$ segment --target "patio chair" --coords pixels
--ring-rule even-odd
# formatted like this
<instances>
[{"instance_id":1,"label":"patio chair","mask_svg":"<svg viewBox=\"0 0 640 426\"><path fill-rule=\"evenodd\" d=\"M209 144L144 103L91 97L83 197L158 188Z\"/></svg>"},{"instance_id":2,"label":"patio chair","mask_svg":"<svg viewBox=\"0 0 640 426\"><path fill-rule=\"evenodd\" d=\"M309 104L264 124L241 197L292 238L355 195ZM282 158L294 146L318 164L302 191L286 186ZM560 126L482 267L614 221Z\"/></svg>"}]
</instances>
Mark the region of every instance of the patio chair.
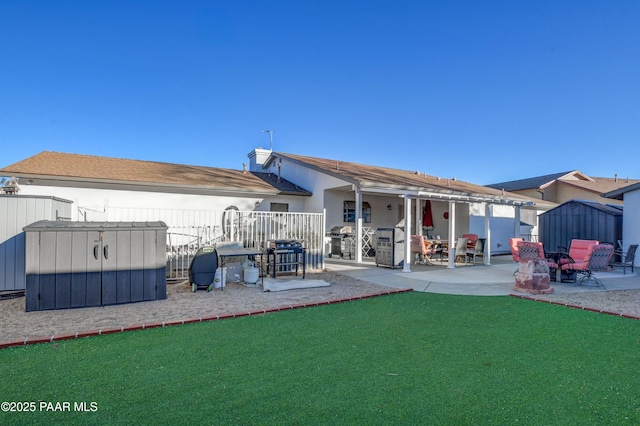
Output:
<instances>
[{"instance_id":1,"label":"patio chair","mask_svg":"<svg viewBox=\"0 0 640 426\"><path fill-rule=\"evenodd\" d=\"M432 265L430 257L437 252L432 247L432 242L425 240L423 236L412 235L410 243L411 245L411 251L415 256L415 261L416 263Z\"/></svg>"},{"instance_id":2,"label":"patio chair","mask_svg":"<svg viewBox=\"0 0 640 426\"><path fill-rule=\"evenodd\" d=\"M546 259L542 242L518 241L517 243L517 247L519 262L525 261L531 259L540 259L545 260L549 269L550 279L555 281L555 276L558 266L559 265L550 259Z\"/></svg>"},{"instance_id":3,"label":"patio chair","mask_svg":"<svg viewBox=\"0 0 640 426\"><path fill-rule=\"evenodd\" d=\"M516 262L520 262L519 252L518 247L518 243L522 241L524 241L524 239L520 237L514 237L509 239L509 244L511 251L513 259ZM517 275L518 269L516 269L513 274L515 277L516 273Z\"/></svg>"},{"instance_id":4,"label":"patio chair","mask_svg":"<svg viewBox=\"0 0 640 426\"><path fill-rule=\"evenodd\" d=\"M605 288L603 283L593 275L593 272L600 272L607 271L609 267L609 263L614 251L614 247L609 244L599 244L590 246L589 250L583 262L568 263L560 266L563 271L575 271L582 276L578 281L576 278L576 285L581 285L586 281L590 287L592 279L596 286L599 286Z\"/></svg>"},{"instance_id":5,"label":"patio chair","mask_svg":"<svg viewBox=\"0 0 640 426\"><path fill-rule=\"evenodd\" d=\"M482 261L484 258L484 248L483 241L481 240L477 240L474 246L473 252L468 249L467 250L467 257L470 258L473 263L474 267L476 263L476 258L478 258L479 257Z\"/></svg>"},{"instance_id":6,"label":"patio chair","mask_svg":"<svg viewBox=\"0 0 640 426\"><path fill-rule=\"evenodd\" d=\"M572 239L570 245L568 252L568 256L569 257L565 256L559 260L558 264L577 263L582 263L587 261L586 257L591 251L592 247L601 243L597 240L592 240ZM566 252L566 247L559 247L565 250Z\"/></svg>"},{"instance_id":7,"label":"patio chair","mask_svg":"<svg viewBox=\"0 0 640 426\"><path fill-rule=\"evenodd\" d=\"M610 266L614 267L619 267L623 268L623 273L626 274L626 268L630 266L632 274L634 271L634 263L635 255L638 245L630 245L628 250L626 253L618 252L613 254L619 254L621 261L611 262Z\"/></svg>"},{"instance_id":8,"label":"patio chair","mask_svg":"<svg viewBox=\"0 0 640 426\"><path fill-rule=\"evenodd\" d=\"M468 239L466 238L461 237L457 239L454 254L454 261L460 258L461 258L465 265L467 264L467 249Z\"/></svg>"},{"instance_id":9,"label":"patio chair","mask_svg":"<svg viewBox=\"0 0 640 426\"><path fill-rule=\"evenodd\" d=\"M476 234L464 234L463 233L462 238L467 238L467 245L466 256L472 260L473 260L473 264L475 267L475 255L476 247L478 244L478 235ZM466 264L466 259L465 262Z\"/></svg>"}]
</instances>

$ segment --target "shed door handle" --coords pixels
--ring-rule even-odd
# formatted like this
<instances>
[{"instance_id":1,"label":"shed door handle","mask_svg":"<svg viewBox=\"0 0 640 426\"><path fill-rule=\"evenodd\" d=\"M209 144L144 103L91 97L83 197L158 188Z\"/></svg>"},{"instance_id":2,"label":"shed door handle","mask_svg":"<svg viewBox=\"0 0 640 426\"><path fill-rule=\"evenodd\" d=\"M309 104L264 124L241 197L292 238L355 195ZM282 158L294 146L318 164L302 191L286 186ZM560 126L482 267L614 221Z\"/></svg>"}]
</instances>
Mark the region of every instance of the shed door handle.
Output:
<instances>
[{"instance_id":1,"label":"shed door handle","mask_svg":"<svg viewBox=\"0 0 640 426\"><path fill-rule=\"evenodd\" d=\"M110 246L106 245L105 245L103 250L104 252L104 258L107 259L108 259L109 250L108 247Z\"/></svg>"},{"instance_id":2,"label":"shed door handle","mask_svg":"<svg viewBox=\"0 0 640 426\"><path fill-rule=\"evenodd\" d=\"M99 245L95 245L93 251L94 258L97 260L99 259Z\"/></svg>"}]
</instances>

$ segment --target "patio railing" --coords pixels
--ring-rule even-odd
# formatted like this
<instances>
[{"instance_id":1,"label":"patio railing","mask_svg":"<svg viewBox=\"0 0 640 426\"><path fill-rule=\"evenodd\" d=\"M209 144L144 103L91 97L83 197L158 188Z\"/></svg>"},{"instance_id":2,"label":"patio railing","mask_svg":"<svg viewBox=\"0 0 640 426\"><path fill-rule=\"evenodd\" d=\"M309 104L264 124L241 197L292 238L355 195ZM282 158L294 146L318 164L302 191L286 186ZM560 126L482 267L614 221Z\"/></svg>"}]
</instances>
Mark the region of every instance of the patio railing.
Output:
<instances>
[{"instance_id":1,"label":"patio railing","mask_svg":"<svg viewBox=\"0 0 640 426\"><path fill-rule=\"evenodd\" d=\"M219 211L157 209L122 208L108 207L106 213L107 221L163 221L168 225L166 246L167 260L167 276L171 279L188 279L188 271L191 260L200 247L213 246L226 242L234 242L241 243L243 247L267 248L269 240L288 239L303 240L306 251L306 261L308 269L324 269L323 247L325 231L324 226L324 213L293 213L254 211L241 211L234 209Z\"/></svg>"}]
</instances>

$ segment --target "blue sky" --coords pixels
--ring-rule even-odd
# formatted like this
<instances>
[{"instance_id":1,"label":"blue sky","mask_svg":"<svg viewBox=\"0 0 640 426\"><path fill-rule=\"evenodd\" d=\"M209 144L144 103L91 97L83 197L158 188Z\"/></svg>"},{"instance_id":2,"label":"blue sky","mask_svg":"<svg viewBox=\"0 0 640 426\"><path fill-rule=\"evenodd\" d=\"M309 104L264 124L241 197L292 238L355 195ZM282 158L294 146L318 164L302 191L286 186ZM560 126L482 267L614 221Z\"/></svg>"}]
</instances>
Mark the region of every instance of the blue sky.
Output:
<instances>
[{"instance_id":1,"label":"blue sky","mask_svg":"<svg viewBox=\"0 0 640 426\"><path fill-rule=\"evenodd\" d=\"M273 129L276 151L413 170L485 184L577 169L594 176L640 177L638 162L640 131L640 2L635 0L493 1L312 1L20 1L0 0L0 166L4 167L44 150L241 169L253 147L269 147L269 136L260 130Z\"/></svg>"}]
</instances>

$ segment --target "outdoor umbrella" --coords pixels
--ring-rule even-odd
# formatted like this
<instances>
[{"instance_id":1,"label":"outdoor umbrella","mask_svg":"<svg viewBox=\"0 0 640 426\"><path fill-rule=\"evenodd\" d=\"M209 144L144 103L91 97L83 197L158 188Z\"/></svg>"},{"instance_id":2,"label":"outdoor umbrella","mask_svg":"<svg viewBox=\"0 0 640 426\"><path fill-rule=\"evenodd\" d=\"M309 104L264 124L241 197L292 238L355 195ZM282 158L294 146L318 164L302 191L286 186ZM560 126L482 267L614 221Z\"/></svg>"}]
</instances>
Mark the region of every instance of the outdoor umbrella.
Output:
<instances>
[{"instance_id":1,"label":"outdoor umbrella","mask_svg":"<svg viewBox=\"0 0 640 426\"><path fill-rule=\"evenodd\" d=\"M427 227L429 229L433 229L433 220L431 204L430 200L426 200L426 201L423 213L423 218L422 225L423 227Z\"/></svg>"}]
</instances>

